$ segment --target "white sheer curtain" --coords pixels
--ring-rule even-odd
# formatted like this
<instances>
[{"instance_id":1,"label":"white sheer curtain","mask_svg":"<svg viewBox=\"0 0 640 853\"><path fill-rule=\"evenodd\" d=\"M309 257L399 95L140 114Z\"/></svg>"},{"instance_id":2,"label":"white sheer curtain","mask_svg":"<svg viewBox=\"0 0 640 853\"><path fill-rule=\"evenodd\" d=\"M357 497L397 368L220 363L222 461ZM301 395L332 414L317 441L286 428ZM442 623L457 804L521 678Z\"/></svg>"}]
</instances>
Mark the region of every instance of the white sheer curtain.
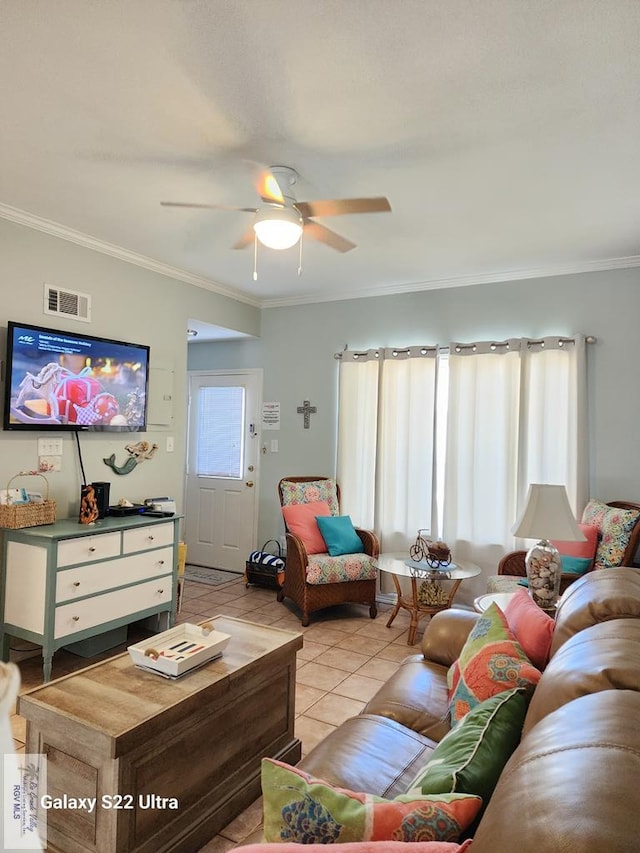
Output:
<instances>
[{"instance_id":1,"label":"white sheer curtain","mask_svg":"<svg viewBox=\"0 0 640 853\"><path fill-rule=\"evenodd\" d=\"M483 566L484 575L462 585L458 598L469 603L473 597L486 589L486 576L495 573L497 563L504 552L512 549L516 543L510 532L531 482L564 483L576 515L580 512L586 498L587 471L584 338L577 336L573 339L547 338L539 341L516 339L501 342L451 343L449 354L449 381L443 522L443 537L459 559L467 558Z\"/></svg>"},{"instance_id":2,"label":"white sheer curtain","mask_svg":"<svg viewBox=\"0 0 640 853\"><path fill-rule=\"evenodd\" d=\"M379 532L384 550L389 551L401 550L414 540L420 527L431 530L434 458L434 435L436 380L436 347L412 347L405 350L386 349L384 355L380 401L380 415L376 515L376 528Z\"/></svg>"},{"instance_id":3,"label":"white sheer curtain","mask_svg":"<svg viewBox=\"0 0 640 853\"><path fill-rule=\"evenodd\" d=\"M418 528L431 528L434 457L434 432L437 348L424 346L401 349L372 350L359 353L343 352L340 363L337 478L340 484L342 510L361 526L377 530L384 551L402 550L416 538Z\"/></svg>"},{"instance_id":4,"label":"white sheer curtain","mask_svg":"<svg viewBox=\"0 0 640 853\"><path fill-rule=\"evenodd\" d=\"M378 419L379 353L376 349L361 353L344 351L341 355L339 379L337 476L341 491L341 511L351 516L353 523L366 529L375 529L376 461Z\"/></svg>"}]
</instances>

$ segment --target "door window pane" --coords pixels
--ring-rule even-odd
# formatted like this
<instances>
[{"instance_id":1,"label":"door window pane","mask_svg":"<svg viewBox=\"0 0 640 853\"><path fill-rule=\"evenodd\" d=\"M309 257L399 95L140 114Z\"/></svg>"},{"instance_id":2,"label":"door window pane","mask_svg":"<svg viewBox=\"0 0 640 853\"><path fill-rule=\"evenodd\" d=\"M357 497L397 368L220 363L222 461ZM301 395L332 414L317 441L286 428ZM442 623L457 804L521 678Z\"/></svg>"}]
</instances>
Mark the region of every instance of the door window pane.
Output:
<instances>
[{"instance_id":1,"label":"door window pane","mask_svg":"<svg viewBox=\"0 0 640 853\"><path fill-rule=\"evenodd\" d=\"M243 450L245 391L244 387L204 387L198 391L198 407L196 467L198 476L240 478L243 470Z\"/></svg>"}]
</instances>

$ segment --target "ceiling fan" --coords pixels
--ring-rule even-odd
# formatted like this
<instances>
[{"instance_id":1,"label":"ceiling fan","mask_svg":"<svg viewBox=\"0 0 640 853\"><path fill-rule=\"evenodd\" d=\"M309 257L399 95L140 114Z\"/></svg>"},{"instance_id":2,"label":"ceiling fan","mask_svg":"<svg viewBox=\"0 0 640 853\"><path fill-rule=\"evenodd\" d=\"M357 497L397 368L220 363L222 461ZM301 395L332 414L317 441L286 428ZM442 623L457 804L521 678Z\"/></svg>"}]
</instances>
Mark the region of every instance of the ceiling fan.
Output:
<instances>
[{"instance_id":1,"label":"ceiling fan","mask_svg":"<svg viewBox=\"0 0 640 853\"><path fill-rule=\"evenodd\" d=\"M298 178L294 169L284 166L272 166L268 168L261 167L255 170L254 185L263 203L261 207L230 207L222 205L161 201L162 206L242 211L254 214L254 222L234 245L233 249L243 249L254 243L256 239L269 248L280 249L290 248L297 243L303 233L339 252L347 252L357 247L354 243L316 221L312 217L324 217L356 213L390 212L391 207L386 197L317 200L308 202L297 201L292 188Z\"/></svg>"}]
</instances>

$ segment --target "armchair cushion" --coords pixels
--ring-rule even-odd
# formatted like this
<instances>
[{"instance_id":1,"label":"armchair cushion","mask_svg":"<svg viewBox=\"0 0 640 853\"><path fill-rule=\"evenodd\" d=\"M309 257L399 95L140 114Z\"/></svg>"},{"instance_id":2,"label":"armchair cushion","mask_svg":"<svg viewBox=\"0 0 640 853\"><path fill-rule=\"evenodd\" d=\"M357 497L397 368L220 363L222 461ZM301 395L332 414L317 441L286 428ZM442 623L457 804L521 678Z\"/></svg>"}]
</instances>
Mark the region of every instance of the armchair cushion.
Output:
<instances>
[{"instance_id":1,"label":"armchair cushion","mask_svg":"<svg viewBox=\"0 0 640 853\"><path fill-rule=\"evenodd\" d=\"M321 535L326 545L326 549L331 556L336 556L360 553L364 553L364 546L353 525L349 515L345 516L318 517L317 522Z\"/></svg>"},{"instance_id":2,"label":"armchair cushion","mask_svg":"<svg viewBox=\"0 0 640 853\"><path fill-rule=\"evenodd\" d=\"M636 510L612 507L598 500L590 499L583 513L582 522L598 527L600 531L600 539L596 553L595 562L595 569L616 567L621 565L633 530L640 517L640 512Z\"/></svg>"},{"instance_id":3,"label":"armchair cushion","mask_svg":"<svg viewBox=\"0 0 640 853\"><path fill-rule=\"evenodd\" d=\"M377 578L377 567L376 558L363 553L357 553L332 557L325 553L310 554L305 578L308 583L314 585L345 582L360 580L370 580Z\"/></svg>"},{"instance_id":4,"label":"armchair cushion","mask_svg":"<svg viewBox=\"0 0 640 853\"><path fill-rule=\"evenodd\" d=\"M325 501L316 501L314 502L287 505L282 507L282 512L288 531L302 540L308 554L326 553L326 546L317 521L317 517L329 516L330 512L329 504Z\"/></svg>"},{"instance_id":5,"label":"armchair cushion","mask_svg":"<svg viewBox=\"0 0 640 853\"><path fill-rule=\"evenodd\" d=\"M330 515L339 515L339 508L338 493L336 480L332 478L302 482L292 480L284 480L280 481L281 500L283 505L310 503L321 501L325 502L329 505Z\"/></svg>"}]
</instances>

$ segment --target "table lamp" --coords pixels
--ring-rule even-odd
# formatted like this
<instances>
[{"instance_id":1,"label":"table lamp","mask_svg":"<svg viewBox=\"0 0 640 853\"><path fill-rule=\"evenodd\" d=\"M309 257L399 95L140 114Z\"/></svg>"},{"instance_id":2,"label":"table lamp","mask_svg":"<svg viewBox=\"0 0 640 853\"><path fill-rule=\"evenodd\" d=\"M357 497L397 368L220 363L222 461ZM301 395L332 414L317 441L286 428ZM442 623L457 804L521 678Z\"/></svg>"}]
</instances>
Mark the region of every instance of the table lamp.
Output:
<instances>
[{"instance_id":1,"label":"table lamp","mask_svg":"<svg viewBox=\"0 0 640 853\"><path fill-rule=\"evenodd\" d=\"M531 484L529 490L524 510L511 531L515 536L523 538L539 539L527 552L525 562L530 594L536 604L546 610L553 610L558 600L562 570L562 565L559 552L549 539L561 541L587 541L576 521L570 506L564 485L540 484Z\"/></svg>"}]
</instances>

